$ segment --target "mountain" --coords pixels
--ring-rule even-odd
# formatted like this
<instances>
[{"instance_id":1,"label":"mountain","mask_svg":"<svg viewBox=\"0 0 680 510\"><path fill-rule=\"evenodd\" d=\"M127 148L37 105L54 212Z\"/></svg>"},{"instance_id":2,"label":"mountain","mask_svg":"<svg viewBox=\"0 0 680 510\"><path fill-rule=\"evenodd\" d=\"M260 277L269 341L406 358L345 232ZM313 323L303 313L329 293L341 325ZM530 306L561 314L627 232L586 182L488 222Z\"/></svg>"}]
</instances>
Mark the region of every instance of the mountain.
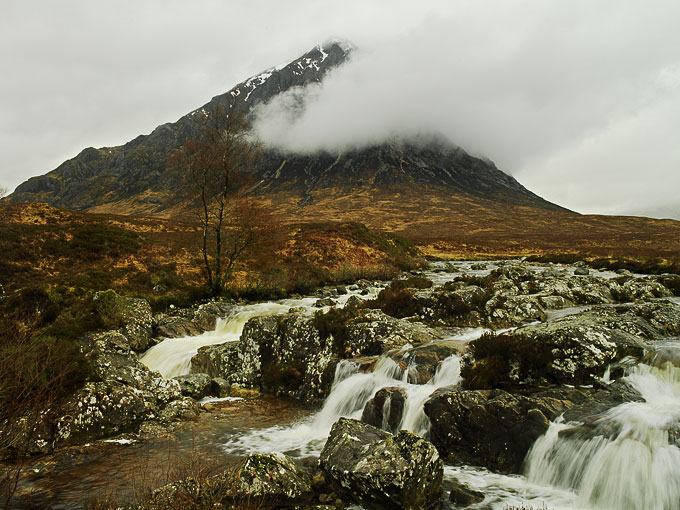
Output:
<instances>
[{"instance_id":1,"label":"mountain","mask_svg":"<svg viewBox=\"0 0 680 510\"><path fill-rule=\"evenodd\" d=\"M502 204L548 211L565 211L558 206L542 199L525 188L512 177L499 170L492 162L471 155L445 139L424 136L417 139L394 140L370 147L339 153L324 152L297 154L265 147L262 160L253 171L254 183L252 192L277 207L284 218L324 218L341 219L364 220L363 215L381 203L389 208L410 211L410 200L436 202L442 200L449 204L475 202L493 208ZM248 116L258 104L263 104L282 92L323 80L329 71L341 65L350 58L352 46L336 40L314 48L289 64L270 69L241 83L175 122L161 125L152 131L118 147L88 148L45 175L32 178L20 185L9 198L9 202L45 202L53 206L72 210L154 216L171 216L181 208L180 176L167 170L165 163L172 151L199 132L197 119L218 109L240 108ZM365 207L360 204L368 197Z\"/></svg>"}]
</instances>

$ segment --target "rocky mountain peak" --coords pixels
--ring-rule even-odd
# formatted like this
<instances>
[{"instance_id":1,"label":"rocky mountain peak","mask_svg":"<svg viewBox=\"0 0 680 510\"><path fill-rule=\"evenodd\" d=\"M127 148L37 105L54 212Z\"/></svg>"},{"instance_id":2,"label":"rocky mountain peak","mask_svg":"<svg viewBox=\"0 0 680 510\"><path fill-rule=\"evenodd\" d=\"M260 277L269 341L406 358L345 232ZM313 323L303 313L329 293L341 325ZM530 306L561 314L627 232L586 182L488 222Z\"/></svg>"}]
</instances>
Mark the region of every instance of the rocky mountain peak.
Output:
<instances>
[{"instance_id":1,"label":"rocky mountain peak","mask_svg":"<svg viewBox=\"0 0 680 510\"><path fill-rule=\"evenodd\" d=\"M181 202L179 190L181 177L168 171L165 163L170 154L186 140L198 135L201 117L220 109L238 108L248 116L257 105L267 103L279 94L322 81L330 71L346 62L354 50L351 43L337 38L316 46L291 62L270 68L245 80L174 122L160 125L147 135L140 135L122 146L86 149L48 174L28 179L9 198L10 202L46 202L51 205L68 209L164 216ZM253 193L267 196L273 204L282 196L296 207L309 207L330 193L343 195L384 193L400 195L399 204L403 203L410 190L427 188L439 194L461 193L486 199L550 209L559 208L527 190L513 178L499 170L490 161L473 157L449 141L428 138L424 144L422 140L389 141L373 146L342 153L296 154L265 146L263 162L252 171L256 184Z\"/></svg>"}]
</instances>

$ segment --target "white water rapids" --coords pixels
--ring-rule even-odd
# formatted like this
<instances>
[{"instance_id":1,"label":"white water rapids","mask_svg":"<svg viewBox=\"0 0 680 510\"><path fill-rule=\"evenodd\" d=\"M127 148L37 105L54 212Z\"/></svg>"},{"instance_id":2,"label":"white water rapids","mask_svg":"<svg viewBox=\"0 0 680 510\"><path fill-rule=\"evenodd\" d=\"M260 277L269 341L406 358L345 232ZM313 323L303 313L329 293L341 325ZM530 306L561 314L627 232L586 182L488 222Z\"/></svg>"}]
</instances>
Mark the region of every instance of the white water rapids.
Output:
<instances>
[{"instance_id":1,"label":"white water rapids","mask_svg":"<svg viewBox=\"0 0 680 510\"><path fill-rule=\"evenodd\" d=\"M340 417L350 417L359 419L366 404L382 387L399 387L404 389L406 396L403 416L398 429L406 429L424 436L429 431L429 421L423 411L423 403L437 388L457 384L460 379L460 365L458 356L453 355L441 362L434 377L427 384L419 385L408 383L408 370L404 370L390 358L383 356L376 363L372 372L364 373L358 371L358 367L350 361L343 361L337 365L334 382L331 391L322 408L316 415L300 423L289 427L277 426L262 430L258 430L246 435L235 438L225 445L228 450L239 453L262 452L279 452L294 456L318 455L323 447L332 426Z\"/></svg>"},{"instance_id":2,"label":"white water rapids","mask_svg":"<svg viewBox=\"0 0 680 510\"><path fill-rule=\"evenodd\" d=\"M470 466L446 466L444 478L454 478L485 494L485 501L470 508L505 510L510 507L523 508L611 510L680 510L680 356L680 340L664 342L660 349L674 352L675 365L663 361L635 367L628 373L627 380L643 397L643 401L623 404L609 410L598 419L595 434L559 433L582 424L556 421L542 437L537 440L526 459L524 475L507 476ZM223 447L234 454L276 451L299 457L319 454L333 424L342 416L359 418L366 404L383 387L401 387L406 395L403 416L397 429L406 429L426 437L429 431L429 421L423 411L423 404L436 389L460 383L460 359L454 355L441 363L435 375L426 385L409 383L409 373L414 367L403 368L384 355L376 363L372 372L362 373L352 361L343 361L338 364L332 389L321 410L314 415L296 424L249 431L230 438ZM287 312L290 307L302 307L304 313L313 313L316 297L236 307L229 317L218 321L216 330L198 336L165 340L145 353L141 362L169 377L189 373L191 359L202 346L237 341L247 320L253 317ZM460 334L456 339L469 341L481 335L485 330L478 328ZM552 318L583 311L576 307L554 313ZM438 273L430 277L443 281L451 279L451 273ZM352 294L348 294L337 299L342 306ZM374 288L366 298L374 296L379 289ZM387 416L389 410L386 406L382 416ZM680 298L668 298L677 303Z\"/></svg>"},{"instance_id":3,"label":"white water rapids","mask_svg":"<svg viewBox=\"0 0 680 510\"><path fill-rule=\"evenodd\" d=\"M234 309L228 317L217 319L215 330L206 332L200 335L166 339L146 351L139 360L151 369L158 371L166 378L170 378L189 373L191 368L191 358L197 354L200 347L238 341L245 325L248 320L254 317L286 313L291 308L298 308L304 313L310 314L319 310L326 310L330 307L319 308L313 306L318 298L312 297L297 299L289 299L273 302L268 302L239 306ZM369 293L364 296L359 295L359 291L350 292L334 299L338 306L343 306L352 295L356 295L364 299L372 299L376 297L379 287L369 288Z\"/></svg>"}]
</instances>

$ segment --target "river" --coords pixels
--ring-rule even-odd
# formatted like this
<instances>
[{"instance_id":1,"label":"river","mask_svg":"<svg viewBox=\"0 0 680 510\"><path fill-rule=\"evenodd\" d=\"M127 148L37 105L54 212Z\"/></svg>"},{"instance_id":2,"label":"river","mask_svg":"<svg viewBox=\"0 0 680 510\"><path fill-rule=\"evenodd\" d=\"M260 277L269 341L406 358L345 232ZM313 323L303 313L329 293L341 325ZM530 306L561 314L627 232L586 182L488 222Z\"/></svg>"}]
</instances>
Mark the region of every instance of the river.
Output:
<instances>
[{"instance_id":1,"label":"river","mask_svg":"<svg viewBox=\"0 0 680 510\"><path fill-rule=\"evenodd\" d=\"M644 402L627 403L611 409L598 419L600 426L616 430L615 434L586 437L558 434L564 430L581 424L554 421L546 434L537 440L526 459L523 475L507 476L470 466L445 466L445 478L456 478L485 494L485 501L469 508L506 510L509 506L557 509L633 509L668 510L680 508L680 451L677 441L680 425L680 369L666 361L680 358L680 339L670 339L654 346L661 355L648 357L649 362L629 369L626 380L643 396ZM406 392L405 410L398 429L406 429L428 438L429 422L423 411L423 404L437 388L458 384L460 377L460 359L455 354L441 362L434 377L424 385L409 383L408 372L386 356L380 357L371 373L362 373L352 361L343 361L337 365L332 390L320 410L307 409L290 400L259 397L253 399L217 401L220 411L201 420L171 441L153 441L145 443L115 444L96 454L74 459L54 473L46 469L44 477L37 473L22 486L22 491L32 490L43 498L31 499L53 508L80 508L85 495L125 490L141 462L148 467L167 464L169 455L192 456L196 451L207 452L227 464L241 455L251 452L280 452L299 458L318 455L334 422L342 416L359 418L366 403L380 388L399 386ZM165 340L145 353L140 360L166 377L189 373L191 358L201 346L237 341L246 321L253 316L284 313L293 307L312 315L317 297L240 306L218 323L215 330L199 336ZM425 274L438 284L451 280L462 271L487 274L496 264L487 264L485 269L471 269L472 262L436 264ZM480 336L486 330L476 328L453 331L451 339L469 341ZM381 287L377 284L363 297L357 289L337 299L341 307L351 295L367 298L375 296ZM553 313L551 318L581 311L583 307Z\"/></svg>"}]
</instances>

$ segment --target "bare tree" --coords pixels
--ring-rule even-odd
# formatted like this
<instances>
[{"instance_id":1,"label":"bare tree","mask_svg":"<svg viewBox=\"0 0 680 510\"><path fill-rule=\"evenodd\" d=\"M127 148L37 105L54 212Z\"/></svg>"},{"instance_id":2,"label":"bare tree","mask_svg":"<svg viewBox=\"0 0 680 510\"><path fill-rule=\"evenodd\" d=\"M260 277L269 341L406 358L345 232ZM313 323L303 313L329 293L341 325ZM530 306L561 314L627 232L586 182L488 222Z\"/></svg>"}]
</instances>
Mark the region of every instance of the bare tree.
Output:
<instances>
[{"instance_id":1,"label":"bare tree","mask_svg":"<svg viewBox=\"0 0 680 510\"><path fill-rule=\"evenodd\" d=\"M249 179L250 170L259 156L260 145L251 139L249 129L244 117L233 108L216 107L213 111L204 113L200 135L185 142L168 160L168 167L183 174L184 184L193 210L200 226L202 235L201 254L209 292L214 296L221 294L236 264L258 240L258 230L264 223L263 213L245 193Z\"/></svg>"},{"instance_id":2,"label":"bare tree","mask_svg":"<svg viewBox=\"0 0 680 510\"><path fill-rule=\"evenodd\" d=\"M0 187L0 200L9 194L9 190L7 187L1 186Z\"/></svg>"}]
</instances>

